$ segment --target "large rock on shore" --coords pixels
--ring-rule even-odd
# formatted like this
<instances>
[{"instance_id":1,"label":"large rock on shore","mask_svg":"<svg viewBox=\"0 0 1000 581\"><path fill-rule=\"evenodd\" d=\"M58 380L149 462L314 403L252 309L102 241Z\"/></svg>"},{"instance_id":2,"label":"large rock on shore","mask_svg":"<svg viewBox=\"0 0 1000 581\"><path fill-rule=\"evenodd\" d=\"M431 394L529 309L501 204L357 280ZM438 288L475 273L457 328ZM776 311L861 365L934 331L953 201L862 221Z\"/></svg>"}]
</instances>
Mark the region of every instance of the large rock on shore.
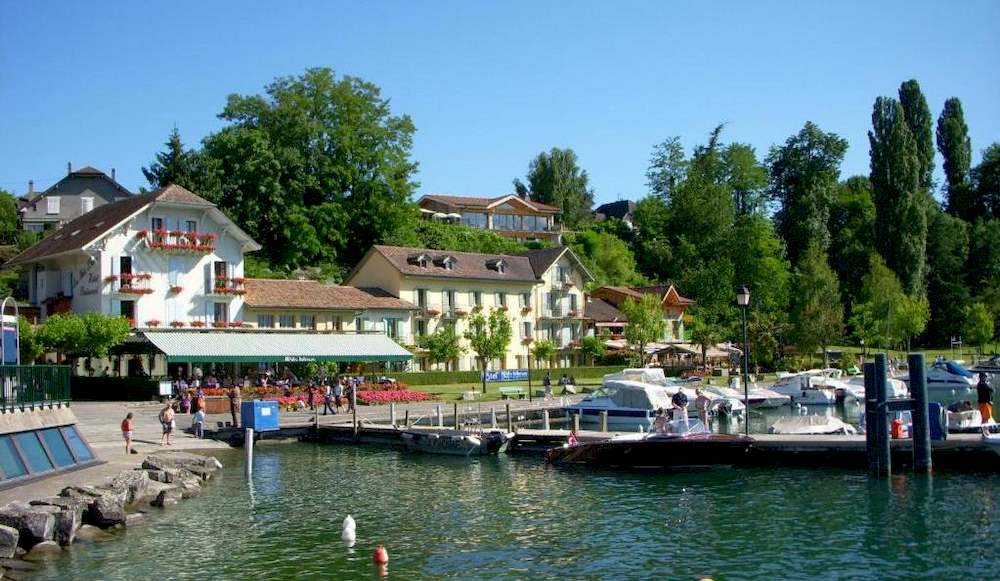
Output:
<instances>
[{"instance_id":1,"label":"large rock on shore","mask_svg":"<svg viewBox=\"0 0 1000 581\"><path fill-rule=\"evenodd\" d=\"M31 561L35 562L42 561L46 561L57 557L62 551L61 547L54 541L44 541L35 545L23 558L26 561Z\"/></svg>"},{"instance_id":2,"label":"large rock on shore","mask_svg":"<svg viewBox=\"0 0 1000 581\"><path fill-rule=\"evenodd\" d=\"M76 534L76 541L81 542L97 542L107 540L113 537L112 535L92 525L84 524L78 530Z\"/></svg>"},{"instance_id":3,"label":"large rock on shore","mask_svg":"<svg viewBox=\"0 0 1000 581\"><path fill-rule=\"evenodd\" d=\"M125 500L127 493L122 489L117 489L87 486L72 486L63 489L60 493L61 497L84 500L86 504L86 508L83 513L83 523L95 525L102 528L109 528L113 526L125 524Z\"/></svg>"},{"instance_id":4,"label":"large rock on shore","mask_svg":"<svg viewBox=\"0 0 1000 581\"><path fill-rule=\"evenodd\" d=\"M166 508L177 504L183 497L181 489L178 487L171 487L161 491L156 498L150 503L154 506Z\"/></svg>"},{"instance_id":5,"label":"large rock on shore","mask_svg":"<svg viewBox=\"0 0 1000 581\"><path fill-rule=\"evenodd\" d=\"M181 481L186 475L181 471L186 471L203 480L209 480L221 466L217 459L210 457L178 451L164 451L148 456L141 465L144 470L157 472L156 478L160 477L159 472L162 472L166 482L171 483Z\"/></svg>"},{"instance_id":6,"label":"large rock on shore","mask_svg":"<svg viewBox=\"0 0 1000 581\"><path fill-rule=\"evenodd\" d=\"M19 533L18 529L4 525L0 525L0 558L10 559L14 557L19 543Z\"/></svg>"},{"instance_id":7,"label":"large rock on shore","mask_svg":"<svg viewBox=\"0 0 1000 581\"><path fill-rule=\"evenodd\" d=\"M111 482L110 488L124 495L124 504L130 505L140 500L145 496L150 480L148 473L140 470L126 470L118 474Z\"/></svg>"},{"instance_id":8,"label":"large rock on shore","mask_svg":"<svg viewBox=\"0 0 1000 581\"><path fill-rule=\"evenodd\" d=\"M0 524L17 529L19 533L19 544L27 549L40 542L53 539L55 524L54 515L46 510L47 507L34 507L26 503L15 501L0 508Z\"/></svg>"}]
</instances>

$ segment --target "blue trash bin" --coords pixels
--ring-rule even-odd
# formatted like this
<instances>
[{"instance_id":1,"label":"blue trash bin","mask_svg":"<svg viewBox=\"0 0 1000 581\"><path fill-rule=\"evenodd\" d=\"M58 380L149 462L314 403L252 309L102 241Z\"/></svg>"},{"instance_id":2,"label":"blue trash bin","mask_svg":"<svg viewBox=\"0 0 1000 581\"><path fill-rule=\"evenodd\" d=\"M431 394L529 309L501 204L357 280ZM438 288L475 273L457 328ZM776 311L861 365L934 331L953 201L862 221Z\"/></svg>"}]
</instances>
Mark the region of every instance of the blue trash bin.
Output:
<instances>
[{"instance_id":1,"label":"blue trash bin","mask_svg":"<svg viewBox=\"0 0 1000 581\"><path fill-rule=\"evenodd\" d=\"M941 403L937 402L928 402L929 430L931 440L945 440L947 436L947 431L946 426L942 423L945 421Z\"/></svg>"},{"instance_id":2,"label":"blue trash bin","mask_svg":"<svg viewBox=\"0 0 1000 581\"><path fill-rule=\"evenodd\" d=\"M251 428L258 432L265 431L275 431L279 429L279 407L277 401L273 401L251 400L253 401L243 401L241 405L241 428Z\"/></svg>"}]
</instances>

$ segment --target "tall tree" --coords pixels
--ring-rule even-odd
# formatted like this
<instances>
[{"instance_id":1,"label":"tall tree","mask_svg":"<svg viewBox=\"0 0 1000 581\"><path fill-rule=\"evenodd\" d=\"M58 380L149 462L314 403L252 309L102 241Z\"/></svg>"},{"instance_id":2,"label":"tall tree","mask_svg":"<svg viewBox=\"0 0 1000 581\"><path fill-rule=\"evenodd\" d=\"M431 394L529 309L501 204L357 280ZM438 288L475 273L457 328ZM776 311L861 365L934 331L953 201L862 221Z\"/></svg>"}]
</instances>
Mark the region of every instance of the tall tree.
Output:
<instances>
[{"instance_id":1,"label":"tall tree","mask_svg":"<svg viewBox=\"0 0 1000 581\"><path fill-rule=\"evenodd\" d=\"M844 304L849 306L858 300L862 286L862 278L869 267L869 257L873 250L874 240L874 222L876 213L869 178L862 176L852 176L838 186L834 202L830 209L829 228L831 239L829 251L829 262L837 274Z\"/></svg>"},{"instance_id":2,"label":"tall tree","mask_svg":"<svg viewBox=\"0 0 1000 581\"><path fill-rule=\"evenodd\" d=\"M924 192L930 193L933 187L934 149L933 118L925 98L918 83L914 78L901 84L899 91L899 101L902 107L906 123L913 138L919 162L919 184Z\"/></svg>"},{"instance_id":3,"label":"tall tree","mask_svg":"<svg viewBox=\"0 0 1000 581\"><path fill-rule=\"evenodd\" d=\"M630 347L636 350L641 363L646 364L645 346L662 338L666 331L666 324L663 318L662 307L658 296L651 294L644 294L639 300L629 299L622 304L622 311L629 321L624 331L625 338Z\"/></svg>"},{"instance_id":4,"label":"tall tree","mask_svg":"<svg viewBox=\"0 0 1000 581\"><path fill-rule=\"evenodd\" d=\"M972 170L972 187L974 191L974 195L989 211L994 218L1000 218L1000 143L993 143L983 151L981 162Z\"/></svg>"},{"instance_id":5,"label":"tall tree","mask_svg":"<svg viewBox=\"0 0 1000 581\"><path fill-rule=\"evenodd\" d=\"M460 338L457 334L453 325L444 325L438 329L432 334L422 336L417 339L418 346L427 350L429 358L435 362L445 362L445 371L451 371L450 365L452 361L456 360L465 350L460 343Z\"/></svg>"},{"instance_id":6,"label":"tall tree","mask_svg":"<svg viewBox=\"0 0 1000 581\"><path fill-rule=\"evenodd\" d=\"M906 292L910 294L923 293L927 228L926 219L926 195L920 190L923 167L916 143L906 121L903 109L899 102L891 98L879 97L875 102L872 115L873 129L869 132L871 167L871 179L876 210L875 233L876 246L886 263L898 276Z\"/></svg>"},{"instance_id":7,"label":"tall tree","mask_svg":"<svg viewBox=\"0 0 1000 581\"><path fill-rule=\"evenodd\" d=\"M684 180L689 162L686 158L679 137L674 136L667 139L654 147L646 174L648 188L651 194L665 201L669 200L676 187Z\"/></svg>"},{"instance_id":8,"label":"tall tree","mask_svg":"<svg viewBox=\"0 0 1000 581\"><path fill-rule=\"evenodd\" d=\"M410 159L414 126L408 115L396 116L376 85L355 77L337 77L330 68L316 68L296 77L280 77L266 87L265 95L231 95L220 117L227 125L205 139L203 153L210 158L217 191L212 193L222 209L264 246L262 253L274 264L286 268L330 262L353 265L372 244L387 242L412 243L417 211L409 199L417 184L412 180L418 165Z\"/></svg>"},{"instance_id":9,"label":"tall tree","mask_svg":"<svg viewBox=\"0 0 1000 581\"><path fill-rule=\"evenodd\" d=\"M143 167L142 171L151 187L156 188L164 187L172 183L196 191L203 188L199 179L198 154L191 150L184 148L178 128L174 126L165 144L166 150L156 154L154 162L148 167Z\"/></svg>"},{"instance_id":10,"label":"tall tree","mask_svg":"<svg viewBox=\"0 0 1000 581\"><path fill-rule=\"evenodd\" d=\"M4 190L0 189L0 232L6 233L10 233L11 242L17 237L13 234L18 230L19 215L18 214L17 202L13 195ZM11 243L5 239L0 243L7 244Z\"/></svg>"},{"instance_id":11,"label":"tall tree","mask_svg":"<svg viewBox=\"0 0 1000 581\"><path fill-rule=\"evenodd\" d=\"M807 122L800 132L788 138L783 146L772 147L767 160L771 176L770 194L781 205L775 217L778 229L787 246L790 261L793 266L797 265L800 256L812 244L817 244L823 252L829 247L830 235L828 228L829 210L835 196L839 178L839 168L848 146L847 141L835 134L825 132L811 122Z\"/></svg>"},{"instance_id":12,"label":"tall tree","mask_svg":"<svg viewBox=\"0 0 1000 581\"><path fill-rule=\"evenodd\" d=\"M938 121L936 135L937 146L944 160L943 167L946 180L946 199L948 211L967 221L972 221L985 213L985 207L979 207L972 195L974 193L969 185L971 162L971 144L961 102L957 97L947 99Z\"/></svg>"},{"instance_id":13,"label":"tall tree","mask_svg":"<svg viewBox=\"0 0 1000 581\"><path fill-rule=\"evenodd\" d=\"M579 167L577 155L571 148L562 149L553 147L549 152L541 152L530 162L525 184L518 179L514 180L515 189L519 195L528 196L535 201L559 207L562 211L562 221L567 227L574 228L589 219L593 200L593 191L589 186L589 180L587 172Z\"/></svg>"},{"instance_id":14,"label":"tall tree","mask_svg":"<svg viewBox=\"0 0 1000 581\"><path fill-rule=\"evenodd\" d=\"M982 354L983 348L986 344L992 340L994 336L994 316L983 303L977 302L970 305L966 306L963 312L964 318L962 327L965 342L976 347L979 354Z\"/></svg>"},{"instance_id":15,"label":"tall tree","mask_svg":"<svg viewBox=\"0 0 1000 581\"><path fill-rule=\"evenodd\" d=\"M817 243L812 243L801 257L796 273L794 285L795 289L792 310L793 332L796 343L801 353L811 353L818 347L822 348L825 368L827 364L827 347L841 337L843 332L843 307L840 301L839 285L836 274L829 266L826 254L822 251Z\"/></svg>"},{"instance_id":16,"label":"tall tree","mask_svg":"<svg viewBox=\"0 0 1000 581\"><path fill-rule=\"evenodd\" d=\"M727 145L722 153L723 179L730 189L736 214L739 217L764 213L766 200L766 190L768 183L768 170L758 161L754 148L749 145L740 143L735 143Z\"/></svg>"},{"instance_id":17,"label":"tall tree","mask_svg":"<svg viewBox=\"0 0 1000 581\"><path fill-rule=\"evenodd\" d=\"M643 283L643 278L636 270L636 260L632 250L627 243L616 236L606 232L584 229L564 236L564 243L571 247L595 278L594 286L630 286Z\"/></svg>"},{"instance_id":18,"label":"tall tree","mask_svg":"<svg viewBox=\"0 0 1000 581\"><path fill-rule=\"evenodd\" d=\"M934 345L946 345L951 337L961 335L962 329L963 313L971 298L969 289L964 279L969 246L968 224L959 218L935 208L930 211L928 227L927 248L927 295L931 312L931 319L927 335L928 343Z\"/></svg>"},{"instance_id":19,"label":"tall tree","mask_svg":"<svg viewBox=\"0 0 1000 581\"><path fill-rule=\"evenodd\" d=\"M468 329L464 335L471 349L475 352L481 363L482 377L482 391L486 392L485 374L489 361L504 357L513 334L512 324L505 311L499 308L491 311L488 317L481 313L475 313L469 318Z\"/></svg>"}]
</instances>

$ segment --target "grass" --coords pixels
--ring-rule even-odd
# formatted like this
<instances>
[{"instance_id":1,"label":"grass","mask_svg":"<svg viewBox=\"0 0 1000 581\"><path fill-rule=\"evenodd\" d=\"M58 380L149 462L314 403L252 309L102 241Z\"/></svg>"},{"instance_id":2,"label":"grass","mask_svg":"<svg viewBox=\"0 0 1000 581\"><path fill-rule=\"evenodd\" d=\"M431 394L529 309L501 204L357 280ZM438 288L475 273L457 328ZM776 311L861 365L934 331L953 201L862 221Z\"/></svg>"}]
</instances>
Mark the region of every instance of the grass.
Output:
<instances>
[{"instance_id":1,"label":"grass","mask_svg":"<svg viewBox=\"0 0 1000 581\"><path fill-rule=\"evenodd\" d=\"M519 387L524 388L527 394L528 384L526 380L516 382L488 382L486 395L482 393L482 386L481 382L471 383L464 383L424 386L410 386L411 390L427 392L444 401L460 401L464 392L473 391L477 392L477 401L496 401L501 400L500 387ZM602 378L578 378L576 384L578 394L585 388L594 388L601 384ZM561 395L561 388L558 384L558 379L554 378L552 389L555 396ZM532 389L536 391L543 389L542 383L538 381L532 381Z\"/></svg>"}]
</instances>

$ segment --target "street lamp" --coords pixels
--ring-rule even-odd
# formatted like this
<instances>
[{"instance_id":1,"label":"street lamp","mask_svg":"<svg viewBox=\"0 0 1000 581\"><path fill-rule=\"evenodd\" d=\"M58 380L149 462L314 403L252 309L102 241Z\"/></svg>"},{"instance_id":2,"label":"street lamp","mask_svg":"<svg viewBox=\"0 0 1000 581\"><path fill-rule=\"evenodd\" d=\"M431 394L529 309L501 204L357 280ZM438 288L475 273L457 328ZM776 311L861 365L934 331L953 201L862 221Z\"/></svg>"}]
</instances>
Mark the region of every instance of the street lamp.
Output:
<instances>
[{"instance_id":1,"label":"street lamp","mask_svg":"<svg viewBox=\"0 0 1000 581\"><path fill-rule=\"evenodd\" d=\"M749 352L747 326L747 311L750 301L750 291L746 286L742 286L737 292L737 303L741 307L742 317L743 339L744 348L743 357L743 378L745 413L745 434L749 437L749 426L750 416L749 397L748 393L749 387L748 379L749 373Z\"/></svg>"}]
</instances>

